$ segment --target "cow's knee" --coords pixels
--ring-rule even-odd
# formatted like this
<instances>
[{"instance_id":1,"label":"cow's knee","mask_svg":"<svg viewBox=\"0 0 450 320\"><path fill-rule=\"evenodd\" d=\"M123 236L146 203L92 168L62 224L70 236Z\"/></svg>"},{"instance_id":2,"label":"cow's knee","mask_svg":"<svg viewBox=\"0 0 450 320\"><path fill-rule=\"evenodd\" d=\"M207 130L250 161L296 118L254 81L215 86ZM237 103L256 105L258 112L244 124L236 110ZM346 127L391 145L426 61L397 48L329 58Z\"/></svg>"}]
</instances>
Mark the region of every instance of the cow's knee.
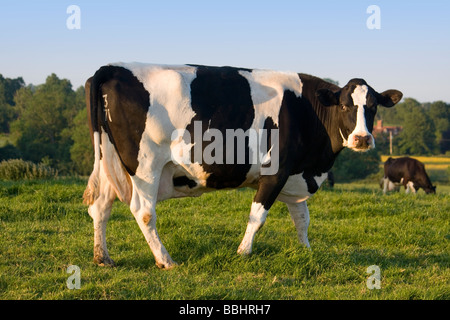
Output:
<instances>
[{"instance_id":1,"label":"cow's knee","mask_svg":"<svg viewBox=\"0 0 450 320\"><path fill-rule=\"evenodd\" d=\"M154 215L150 212L145 212L141 214L139 218L143 223L145 225L149 225L152 221Z\"/></svg>"}]
</instances>

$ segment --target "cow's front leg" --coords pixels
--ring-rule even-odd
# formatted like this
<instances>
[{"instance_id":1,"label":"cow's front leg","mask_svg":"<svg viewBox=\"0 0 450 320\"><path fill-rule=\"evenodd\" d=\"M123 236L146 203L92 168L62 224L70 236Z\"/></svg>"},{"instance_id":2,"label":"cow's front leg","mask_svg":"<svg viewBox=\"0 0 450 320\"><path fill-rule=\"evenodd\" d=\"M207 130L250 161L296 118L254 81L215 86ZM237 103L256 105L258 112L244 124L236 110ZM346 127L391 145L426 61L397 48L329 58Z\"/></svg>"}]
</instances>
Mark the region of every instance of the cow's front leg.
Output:
<instances>
[{"instance_id":1,"label":"cow's front leg","mask_svg":"<svg viewBox=\"0 0 450 320\"><path fill-rule=\"evenodd\" d=\"M130 208L147 242L154 256L156 265L162 269L172 269L176 264L172 259L161 241L158 234L156 226L156 213L155 208L156 204L157 188L159 179L157 179L151 184L133 178L133 193Z\"/></svg>"},{"instance_id":2,"label":"cow's front leg","mask_svg":"<svg viewBox=\"0 0 450 320\"><path fill-rule=\"evenodd\" d=\"M268 212L261 203L253 202L251 208L249 219L244 237L237 251L240 254L248 255L251 254L253 242L256 232L262 227L265 222Z\"/></svg>"},{"instance_id":3,"label":"cow's front leg","mask_svg":"<svg viewBox=\"0 0 450 320\"><path fill-rule=\"evenodd\" d=\"M405 187L406 189L405 193L407 193L407 194L411 192L414 194L416 193L416 188L415 190L414 183L412 181L408 181Z\"/></svg>"},{"instance_id":4,"label":"cow's front leg","mask_svg":"<svg viewBox=\"0 0 450 320\"><path fill-rule=\"evenodd\" d=\"M310 221L309 210L306 201L298 203L287 203L288 209L292 220L296 228L298 236L299 241L307 247L309 248L310 246L308 239L307 231L309 226Z\"/></svg>"},{"instance_id":5,"label":"cow's front leg","mask_svg":"<svg viewBox=\"0 0 450 320\"><path fill-rule=\"evenodd\" d=\"M287 178L282 178L278 176L261 176L259 187L252 204L249 218L245 234L241 243L238 248L237 252L240 254L247 255L251 254L254 237L257 232L264 224L269 210L282 188Z\"/></svg>"}]
</instances>

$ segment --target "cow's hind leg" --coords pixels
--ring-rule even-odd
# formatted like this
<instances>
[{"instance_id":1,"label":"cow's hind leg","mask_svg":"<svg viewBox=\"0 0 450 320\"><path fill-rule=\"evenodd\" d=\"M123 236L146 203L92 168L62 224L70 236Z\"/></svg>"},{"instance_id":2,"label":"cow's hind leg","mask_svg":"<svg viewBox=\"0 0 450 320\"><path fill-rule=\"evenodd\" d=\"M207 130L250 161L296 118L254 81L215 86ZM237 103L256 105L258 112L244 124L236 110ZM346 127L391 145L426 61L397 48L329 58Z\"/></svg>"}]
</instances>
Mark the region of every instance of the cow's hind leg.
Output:
<instances>
[{"instance_id":1,"label":"cow's hind leg","mask_svg":"<svg viewBox=\"0 0 450 320\"><path fill-rule=\"evenodd\" d=\"M152 183L146 182L136 177L132 177L133 183L133 193L130 208L155 258L155 262L158 267L162 269L172 269L176 264L170 256L160 239L156 227L156 213L155 209L159 182L159 177L154 176Z\"/></svg>"},{"instance_id":2,"label":"cow's hind leg","mask_svg":"<svg viewBox=\"0 0 450 320\"><path fill-rule=\"evenodd\" d=\"M309 212L306 201L298 203L287 203L288 209L291 216L293 222L297 230L298 238L300 242L309 248L310 246L308 239L307 231L309 226L310 219Z\"/></svg>"},{"instance_id":3,"label":"cow's hind leg","mask_svg":"<svg viewBox=\"0 0 450 320\"><path fill-rule=\"evenodd\" d=\"M108 219L109 219L113 203L116 195L104 172L102 167L100 171L99 195L89 207L88 211L93 220L94 230L94 262L99 265L104 266L104 265L111 266L115 265L114 261L109 256L106 244L106 227Z\"/></svg>"},{"instance_id":4,"label":"cow's hind leg","mask_svg":"<svg viewBox=\"0 0 450 320\"><path fill-rule=\"evenodd\" d=\"M386 177L384 177L383 182L383 194L386 194L388 190L389 183L389 179Z\"/></svg>"}]
</instances>

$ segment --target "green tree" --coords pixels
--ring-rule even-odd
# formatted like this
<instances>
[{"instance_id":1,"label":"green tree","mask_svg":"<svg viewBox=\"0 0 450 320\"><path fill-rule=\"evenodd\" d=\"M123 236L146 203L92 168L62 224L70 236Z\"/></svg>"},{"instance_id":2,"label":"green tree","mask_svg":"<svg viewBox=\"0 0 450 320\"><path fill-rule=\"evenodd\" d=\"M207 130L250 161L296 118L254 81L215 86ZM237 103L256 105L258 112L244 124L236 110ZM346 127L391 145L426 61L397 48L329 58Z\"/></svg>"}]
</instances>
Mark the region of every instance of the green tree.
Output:
<instances>
[{"instance_id":1,"label":"green tree","mask_svg":"<svg viewBox=\"0 0 450 320\"><path fill-rule=\"evenodd\" d=\"M77 173L84 175L88 175L92 171L92 167L94 160L94 154L89 133L88 121L87 112L86 108L82 108L78 113L74 119L73 127L71 133L71 137L73 141L70 151L71 159L73 162L74 167ZM79 87L83 89L81 96L81 91L76 93L81 97L82 95L84 100L84 88Z\"/></svg>"},{"instance_id":2,"label":"green tree","mask_svg":"<svg viewBox=\"0 0 450 320\"><path fill-rule=\"evenodd\" d=\"M14 96L17 90L25 86L24 80L20 77L15 79L4 78L0 73L0 132L9 133L10 129L9 125L11 121L17 117L17 113L14 107Z\"/></svg>"},{"instance_id":3,"label":"green tree","mask_svg":"<svg viewBox=\"0 0 450 320\"><path fill-rule=\"evenodd\" d=\"M72 144L70 129L73 125L73 120L78 112L84 105L80 104L80 99L77 99L77 95L72 89L70 81L65 79L59 79L55 74L51 74L46 80L45 84L37 86L34 92L29 88L21 88L17 93L15 98L16 106L19 116L12 126L17 135L17 146L25 160L30 160L37 163L44 159L51 165L57 168L62 174L70 172L72 168L70 156L70 148Z\"/></svg>"},{"instance_id":4,"label":"green tree","mask_svg":"<svg viewBox=\"0 0 450 320\"><path fill-rule=\"evenodd\" d=\"M428 109L428 114L431 120L433 121L435 129L436 143L439 147L440 153L444 153L448 150L450 150L450 139L448 142L447 138L450 134L450 105L449 105L442 101L438 101L431 103Z\"/></svg>"},{"instance_id":5,"label":"green tree","mask_svg":"<svg viewBox=\"0 0 450 320\"><path fill-rule=\"evenodd\" d=\"M397 137L397 142L398 152L401 154L413 154L420 155L431 154L435 152L437 148L434 123L433 123L423 107L414 99L409 98L397 106L397 110L398 118L404 128Z\"/></svg>"}]
</instances>

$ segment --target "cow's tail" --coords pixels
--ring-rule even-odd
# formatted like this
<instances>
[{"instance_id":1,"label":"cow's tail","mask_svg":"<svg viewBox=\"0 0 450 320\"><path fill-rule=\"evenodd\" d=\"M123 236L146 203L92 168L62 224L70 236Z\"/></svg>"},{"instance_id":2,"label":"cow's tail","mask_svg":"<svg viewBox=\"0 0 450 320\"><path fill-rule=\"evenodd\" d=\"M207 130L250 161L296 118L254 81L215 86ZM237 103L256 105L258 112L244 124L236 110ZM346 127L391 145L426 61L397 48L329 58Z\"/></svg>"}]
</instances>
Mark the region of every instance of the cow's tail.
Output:
<instances>
[{"instance_id":1,"label":"cow's tail","mask_svg":"<svg viewBox=\"0 0 450 320\"><path fill-rule=\"evenodd\" d=\"M93 170L89 178L88 183L83 195L83 202L88 205L92 205L99 195L100 181L100 168L101 154L100 145L101 141L100 136L100 122L99 122L104 111L102 105L101 86L111 75L108 67L101 67L87 83L90 82L90 88L86 85L86 100L90 122L92 143L94 148L94 163Z\"/></svg>"},{"instance_id":2,"label":"cow's tail","mask_svg":"<svg viewBox=\"0 0 450 320\"><path fill-rule=\"evenodd\" d=\"M94 203L94 201L98 198L99 194L100 166L100 141L99 132L94 132L94 157L95 157L93 170L89 178L88 183L83 195L83 201L86 205L90 205Z\"/></svg>"}]
</instances>

